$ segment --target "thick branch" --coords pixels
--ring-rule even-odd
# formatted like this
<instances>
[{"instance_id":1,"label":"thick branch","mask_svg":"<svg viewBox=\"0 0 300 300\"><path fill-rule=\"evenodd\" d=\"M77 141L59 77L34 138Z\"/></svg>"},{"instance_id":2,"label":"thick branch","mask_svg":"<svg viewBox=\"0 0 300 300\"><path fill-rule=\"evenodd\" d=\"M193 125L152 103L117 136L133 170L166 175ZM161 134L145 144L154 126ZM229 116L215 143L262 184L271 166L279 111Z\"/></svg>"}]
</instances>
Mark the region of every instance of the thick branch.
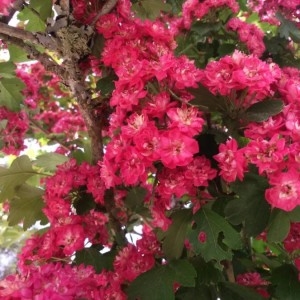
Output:
<instances>
[{"instance_id":1,"label":"thick branch","mask_svg":"<svg viewBox=\"0 0 300 300\"><path fill-rule=\"evenodd\" d=\"M39 44L38 41L34 35L30 32L26 31L22 29L13 27L1 22L0 23L0 33L2 33L8 36L17 38L21 40L24 40L32 42L34 44Z\"/></svg>"}]
</instances>

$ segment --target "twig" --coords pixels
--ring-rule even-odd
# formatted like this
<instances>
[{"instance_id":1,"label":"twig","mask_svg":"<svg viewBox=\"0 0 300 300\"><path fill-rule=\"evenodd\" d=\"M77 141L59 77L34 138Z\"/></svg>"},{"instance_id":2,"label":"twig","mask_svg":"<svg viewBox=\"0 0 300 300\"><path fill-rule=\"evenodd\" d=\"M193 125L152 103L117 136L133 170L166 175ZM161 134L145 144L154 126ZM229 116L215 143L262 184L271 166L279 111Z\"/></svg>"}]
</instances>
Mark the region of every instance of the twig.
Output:
<instances>
[{"instance_id":1,"label":"twig","mask_svg":"<svg viewBox=\"0 0 300 300\"><path fill-rule=\"evenodd\" d=\"M92 27L94 27L100 17L110 12L116 5L118 1L119 0L108 0L103 6L99 13L96 16L91 24Z\"/></svg>"}]
</instances>

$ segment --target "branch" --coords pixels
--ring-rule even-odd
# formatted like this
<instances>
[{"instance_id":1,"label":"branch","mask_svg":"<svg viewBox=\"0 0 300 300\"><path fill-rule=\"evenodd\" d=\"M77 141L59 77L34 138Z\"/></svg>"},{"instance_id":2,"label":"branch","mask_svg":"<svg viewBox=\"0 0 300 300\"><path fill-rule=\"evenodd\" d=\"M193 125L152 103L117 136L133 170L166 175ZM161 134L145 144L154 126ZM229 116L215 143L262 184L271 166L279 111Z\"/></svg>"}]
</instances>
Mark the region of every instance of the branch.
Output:
<instances>
[{"instance_id":1,"label":"branch","mask_svg":"<svg viewBox=\"0 0 300 300\"><path fill-rule=\"evenodd\" d=\"M35 44L39 44L38 40L37 39L32 33L19 28L13 27L1 22L0 23L0 33L7 35L7 36L16 38L21 40L33 42L31 43Z\"/></svg>"},{"instance_id":2,"label":"branch","mask_svg":"<svg viewBox=\"0 0 300 300\"><path fill-rule=\"evenodd\" d=\"M96 16L91 24L92 27L94 27L99 18L104 15L109 13L116 5L118 1L119 0L108 0L103 6L99 13Z\"/></svg>"}]
</instances>

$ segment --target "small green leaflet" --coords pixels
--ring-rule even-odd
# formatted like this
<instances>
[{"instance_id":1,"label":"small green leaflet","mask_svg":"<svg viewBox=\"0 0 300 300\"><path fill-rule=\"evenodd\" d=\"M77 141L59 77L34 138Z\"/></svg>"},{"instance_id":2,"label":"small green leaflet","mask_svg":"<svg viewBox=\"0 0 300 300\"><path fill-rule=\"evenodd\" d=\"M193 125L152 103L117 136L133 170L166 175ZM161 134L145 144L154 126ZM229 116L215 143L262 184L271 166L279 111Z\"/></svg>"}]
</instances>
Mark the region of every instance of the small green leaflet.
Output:
<instances>
[{"instance_id":1,"label":"small green leaflet","mask_svg":"<svg viewBox=\"0 0 300 300\"><path fill-rule=\"evenodd\" d=\"M18 224L23 221L23 229L25 230L29 228L33 225L39 220L44 226L48 222L46 217L42 211L42 209L44 206L44 202L42 198L44 191L41 189L31 186L27 184L22 184L20 187L16 188L16 193L14 198L10 202L10 209L9 211L8 222L11 227Z\"/></svg>"},{"instance_id":2,"label":"small green leaflet","mask_svg":"<svg viewBox=\"0 0 300 300\"><path fill-rule=\"evenodd\" d=\"M196 254L201 254L206 262L213 260L220 262L222 260L232 260L232 249L240 249L242 245L240 234L232 228L230 224L222 217L213 211L209 208L203 207L194 215L194 219L195 223L188 233L189 240ZM199 241L198 236L202 232L206 235L206 239L203 243Z\"/></svg>"},{"instance_id":3,"label":"small green leaflet","mask_svg":"<svg viewBox=\"0 0 300 300\"><path fill-rule=\"evenodd\" d=\"M15 77L13 78L1 78L0 83L0 107L3 106L7 107L9 110L14 111L18 111L20 110L20 106L23 100L23 96L20 92L25 88L25 84L19 79Z\"/></svg>"},{"instance_id":4,"label":"small green leaflet","mask_svg":"<svg viewBox=\"0 0 300 300\"><path fill-rule=\"evenodd\" d=\"M190 287L195 286L195 282L196 272L193 266L186 260L175 260L166 265L161 265L154 268L142 274L135 279L130 285L127 292L128 300L137 300L135 299L144 300L175 300L175 298L173 286L175 282L179 283L181 286Z\"/></svg>"},{"instance_id":5,"label":"small green leaflet","mask_svg":"<svg viewBox=\"0 0 300 300\"><path fill-rule=\"evenodd\" d=\"M161 0L141 0L136 3L132 5L132 9L136 14L136 15L142 19L151 19L153 20L160 16L160 14L163 10L163 12L168 12L172 10L172 6L169 4L165 3Z\"/></svg>"},{"instance_id":6,"label":"small green leaflet","mask_svg":"<svg viewBox=\"0 0 300 300\"><path fill-rule=\"evenodd\" d=\"M223 300L262 300L265 299L261 296L254 290L250 288L233 283L229 282L221 282L219 285L220 294L220 298Z\"/></svg>"},{"instance_id":7,"label":"small green leaflet","mask_svg":"<svg viewBox=\"0 0 300 300\"><path fill-rule=\"evenodd\" d=\"M165 238L163 242L162 248L164 253L168 259L178 259L181 257L188 228L192 220L192 214L191 210L186 209L180 210L176 212L171 216L172 220L172 223L168 229Z\"/></svg>"},{"instance_id":8,"label":"small green leaflet","mask_svg":"<svg viewBox=\"0 0 300 300\"><path fill-rule=\"evenodd\" d=\"M146 189L145 189L141 187L134 187L136 188L132 188L128 193L125 200L125 206L132 212L137 214L144 215L148 211L146 207L144 205L144 201L147 193Z\"/></svg>"},{"instance_id":9,"label":"small green leaflet","mask_svg":"<svg viewBox=\"0 0 300 300\"><path fill-rule=\"evenodd\" d=\"M33 170L31 162L28 156L24 155L19 157L14 160L9 168L0 167L0 191L1 189L0 198L0 203L7 199L11 199L15 194L17 189L31 177L38 174L38 173Z\"/></svg>"}]
</instances>

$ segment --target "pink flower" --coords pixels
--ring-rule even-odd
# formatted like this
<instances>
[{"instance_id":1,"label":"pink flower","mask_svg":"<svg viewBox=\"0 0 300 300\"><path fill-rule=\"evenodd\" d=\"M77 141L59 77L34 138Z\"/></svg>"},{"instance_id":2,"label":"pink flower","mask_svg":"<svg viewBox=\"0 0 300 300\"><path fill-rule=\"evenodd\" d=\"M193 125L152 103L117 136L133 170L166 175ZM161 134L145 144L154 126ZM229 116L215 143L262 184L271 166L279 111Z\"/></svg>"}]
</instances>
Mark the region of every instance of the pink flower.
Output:
<instances>
[{"instance_id":1,"label":"pink flower","mask_svg":"<svg viewBox=\"0 0 300 300\"><path fill-rule=\"evenodd\" d=\"M204 123L204 120L200 117L200 113L199 110L194 107L188 107L184 104L181 108L177 107L178 108L170 108L167 112L167 114L171 121L169 125L170 128L177 128L182 132L192 137L198 134L202 131L202 127Z\"/></svg>"},{"instance_id":2,"label":"pink flower","mask_svg":"<svg viewBox=\"0 0 300 300\"><path fill-rule=\"evenodd\" d=\"M178 130L173 129L165 132L161 136L159 153L160 153L162 163L168 168L173 169L178 166L185 166L189 164L193 159L193 155L199 152L198 144L196 140L182 133Z\"/></svg>"},{"instance_id":3,"label":"pink flower","mask_svg":"<svg viewBox=\"0 0 300 300\"><path fill-rule=\"evenodd\" d=\"M236 180L236 178L242 180L244 176L246 169L246 161L242 150L238 149L238 145L235 139L230 139L224 144L220 144L219 149L220 153L214 156L214 159L218 161L220 169L221 169L220 174L223 179L228 182L232 182Z\"/></svg>"},{"instance_id":4,"label":"pink flower","mask_svg":"<svg viewBox=\"0 0 300 300\"><path fill-rule=\"evenodd\" d=\"M276 207L286 211L292 211L296 206L300 205L300 183L299 179L300 179L299 173L295 168L291 168L286 172L271 174L269 177L269 183L274 186L265 191L265 196L267 201L274 207Z\"/></svg>"}]
</instances>

